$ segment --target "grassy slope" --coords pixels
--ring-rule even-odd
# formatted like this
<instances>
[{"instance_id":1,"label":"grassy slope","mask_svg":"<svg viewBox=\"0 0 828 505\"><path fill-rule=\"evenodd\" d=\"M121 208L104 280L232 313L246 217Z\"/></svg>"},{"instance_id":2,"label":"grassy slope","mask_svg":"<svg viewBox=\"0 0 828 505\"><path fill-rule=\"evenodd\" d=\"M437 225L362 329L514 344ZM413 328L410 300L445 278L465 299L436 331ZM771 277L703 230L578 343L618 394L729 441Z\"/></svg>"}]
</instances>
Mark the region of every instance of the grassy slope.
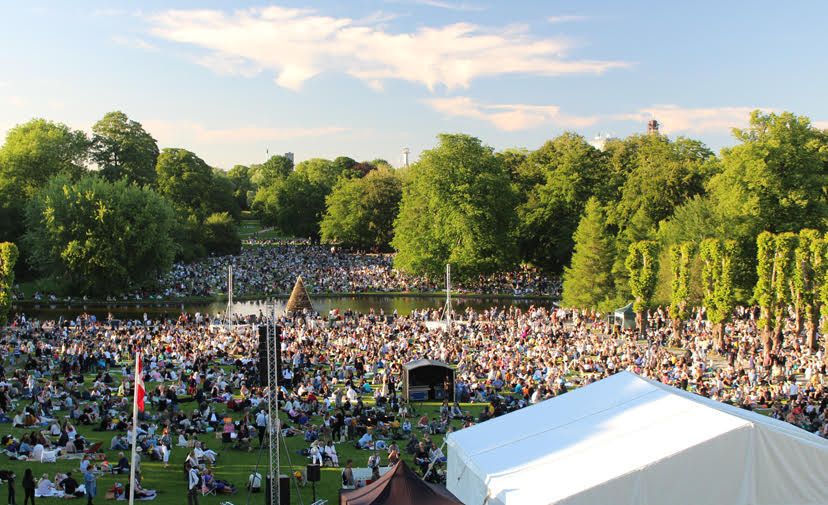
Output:
<instances>
[{"instance_id":1,"label":"grassy slope","mask_svg":"<svg viewBox=\"0 0 828 505\"><path fill-rule=\"evenodd\" d=\"M257 462L258 454L258 442L253 442L253 452L236 451L231 449L221 452L221 441L216 439L213 433L200 435L199 439L220 454L214 473L216 478L230 481L239 488L238 494L231 496L225 495L200 497L200 504L217 504L226 500L236 505L247 503L247 492L244 485ZM142 484L146 489L157 489L161 493L151 502L160 505L179 505L186 502L186 477L183 470L183 465L188 449L174 447L172 451L168 468L164 469L161 462L144 460L142 466L144 479ZM12 461L3 455L0 459L0 468L14 471L17 476L16 482L17 500L21 504L23 494L21 486L22 477L26 468L32 468L36 478L47 472L51 481L57 471L64 472L74 469L76 479L79 460L59 460L55 463ZM338 494L341 468L323 468L321 482L317 483L317 498L326 498L332 504L338 503ZM371 451L354 449L352 442L336 445L341 465L352 457L356 467L365 467ZM110 462L114 464L118 460L117 451L107 450L114 432L94 432L87 426L76 426L78 432L92 442L101 441ZM294 470L306 466L309 460L295 452L310 446L299 436L286 438ZM95 503L103 502L104 493L116 482L126 483L128 475L113 476L107 475L98 478L99 496ZM431 417L439 408L439 403L423 403L415 405L420 414L427 411ZM0 436L11 433L18 438L27 430L9 428L10 424L1 424ZM301 489L303 504L308 505L312 502L312 488L309 484ZM477 416L482 408L481 404L465 404L461 407ZM37 504L66 503L63 499L37 498ZM264 503L264 494L253 494L250 501L251 505ZM282 454L281 469L283 474L291 473L287 458ZM295 487L291 488L291 504L300 504ZM5 500L8 488L4 484L0 489L0 500ZM191 411L196 407L195 402L181 405L181 409ZM262 453L262 468L266 469L268 454L266 450ZM403 451L402 457L409 465L413 465L412 457ZM444 437L435 434L432 439L440 445ZM311 423L321 424L321 417L313 417ZM221 404L216 404L218 411L223 412L225 407ZM382 451L383 463L387 462L387 453ZM396 442L404 449L404 440ZM364 397L366 403L373 401L368 397ZM148 383L148 390L154 388L153 384ZM67 412L59 412L61 419ZM459 429L459 421L452 424ZM238 419L240 415L236 414L233 418ZM260 470L263 475L267 472Z\"/></svg>"}]
</instances>

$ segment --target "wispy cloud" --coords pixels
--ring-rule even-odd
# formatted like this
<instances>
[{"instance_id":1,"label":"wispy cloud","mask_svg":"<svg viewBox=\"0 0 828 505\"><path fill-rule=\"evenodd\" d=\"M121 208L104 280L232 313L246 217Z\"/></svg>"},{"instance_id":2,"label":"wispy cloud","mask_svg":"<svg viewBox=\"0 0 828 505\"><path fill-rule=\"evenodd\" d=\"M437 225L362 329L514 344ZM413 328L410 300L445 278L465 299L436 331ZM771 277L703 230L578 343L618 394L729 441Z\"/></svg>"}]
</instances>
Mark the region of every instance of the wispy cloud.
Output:
<instances>
[{"instance_id":1,"label":"wispy cloud","mask_svg":"<svg viewBox=\"0 0 828 505\"><path fill-rule=\"evenodd\" d=\"M564 127L577 128L586 127L598 121L599 117L580 117L561 114L559 106L549 105L503 104L481 104L468 97L452 97L448 98L427 99L423 101L432 108L448 117L462 117L491 122L498 130L511 131L524 130L551 123Z\"/></svg>"},{"instance_id":2,"label":"wispy cloud","mask_svg":"<svg viewBox=\"0 0 828 505\"><path fill-rule=\"evenodd\" d=\"M481 11L485 9L485 7L464 2L460 3L437 0L412 0L412 3L438 8L462 11Z\"/></svg>"},{"instance_id":3,"label":"wispy cloud","mask_svg":"<svg viewBox=\"0 0 828 505\"><path fill-rule=\"evenodd\" d=\"M746 127L749 123L750 113L758 107L735 107L731 106L704 108L686 108L673 104L651 105L634 113L613 115L614 119L638 121L642 123L654 118L660 122L660 131L666 134L685 133L697 134L702 133L730 133L732 128ZM765 112L770 112L774 109L764 108L758 108Z\"/></svg>"},{"instance_id":4,"label":"wispy cloud","mask_svg":"<svg viewBox=\"0 0 828 505\"><path fill-rule=\"evenodd\" d=\"M311 10L272 6L227 12L212 10L170 10L149 18L152 34L164 39L187 44L210 51L212 58L194 57L195 61L212 69L250 75L249 68L266 69L276 72L275 83L286 88L298 89L309 79L328 70L344 72L379 88L384 80L399 79L423 84L433 90L438 84L450 88L467 88L474 79L512 74L546 76L569 74L599 74L615 68L628 66L626 62L568 59L565 55L575 46L566 39L533 37L526 26L484 27L468 23L459 23L438 27L422 27L411 33L391 33L377 21L373 23L319 15Z\"/></svg>"},{"instance_id":5,"label":"wispy cloud","mask_svg":"<svg viewBox=\"0 0 828 505\"><path fill-rule=\"evenodd\" d=\"M748 126L750 114L757 107L741 107L685 108L674 104L645 107L634 112L580 116L561 113L560 107L555 105L497 104L489 104L481 103L469 97L458 96L447 98L434 98L422 100L431 108L447 117L460 117L489 122L496 128L503 131L518 131L549 125L566 128L581 129L600 123L622 121L633 121L642 125L651 119L658 119L662 134L699 134L704 133L729 134L732 128ZM828 128L828 122L813 122L816 128ZM770 112L774 109L758 108L765 112Z\"/></svg>"},{"instance_id":6,"label":"wispy cloud","mask_svg":"<svg viewBox=\"0 0 828 505\"><path fill-rule=\"evenodd\" d=\"M92 16L100 17L115 16L120 16L125 15L129 12L122 9L108 8L98 9L92 11Z\"/></svg>"},{"instance_id":7,"label":"wispy cloud","mask_svg":"<svg viewBox=\"0 0 828 505\"><path fill-rule=\"evenodd\" d=\"M812 122L812 127L813 126L818 129L824 130L828 129L828 121L814 121L816 122Z\"/></svg>"},{"instance_id":8,"label":"wispy cloud","mask_svg":"<svg viewBox=\"0 0 828 505\"><path fill-rule=\"evenodd\" d=\"M588 17L580 15L560 15L556 16L551 16L547 18L547 22L554 24L585 20Z\"/></svg>"},{"instance_id":9,"label":"wispy cloud","mask_svg":"<svg viewBox=\"0 0 828 505\"><path fill-rule=\"evenodd\" d=\"M200 123L189 121L146 120L141 122L146 130L156 138L160 144L167 146L186 146L191 143L200 142L219 144L246 143L287 140L309 137L321 137L346 132L348 128L337 126L305 127L286 128L249 126L234 128L211 129Z\"/></svg>"},{"instance_id":10,"label":"wispy cloud","mask_svg":"<svg viewBox=\"0 0 828 505\"><path fill-rule=\"evenodd\" d=\"M141 38L137 37L125 36L119 35L115 35L110 38L117 44L126 47L137 49L154 51L158 49L157 47Z\"/></svg>"}]
</instances>

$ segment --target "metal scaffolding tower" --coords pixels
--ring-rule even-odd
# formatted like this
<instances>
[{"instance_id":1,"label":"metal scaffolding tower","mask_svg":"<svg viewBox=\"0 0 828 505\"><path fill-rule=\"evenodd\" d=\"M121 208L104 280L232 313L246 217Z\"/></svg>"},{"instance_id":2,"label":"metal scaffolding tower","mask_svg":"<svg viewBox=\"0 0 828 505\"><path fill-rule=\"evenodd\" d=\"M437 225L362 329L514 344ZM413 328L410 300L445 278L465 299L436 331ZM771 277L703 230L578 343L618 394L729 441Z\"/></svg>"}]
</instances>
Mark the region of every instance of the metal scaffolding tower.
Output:
<instances>
[{"instance_id":1,"label":"metal scaffolding tower","mask_svg":"<svg viewBox=\"0 0 828 505\"><path fill-rule=\"evenodd\" d=\"M266 505L280 505L280 465L279 438L281 434L278 399L279 383L277 361L280 351L280 343L277 339L279 334L276 328L275 303L271 302L267 309L267 357L268 379L267 392L269 421L268 426L270 503Z\"/></svg>"},{"instance_id":2,"label":"metal scaffolding tower","mask_svg":"<svg viewBox=\"0 0 828 505\"><path fill-rule=\"evenodd\" d=\"M233 281L232 264L228 268L228 302L227 307L225 313L225 320L227 324L230 324L231 322L233 303Z\"/></svg>"},{"instance_id":3,"label":"metal scaffolding tower","mask_svg":"<svg viewBox=\"0 0 828 505\"><path fill-rule=\"evenodd\" d=\"M451 281L450 264L446 264L446 303L444 309L448 333L451 334L452 326L452 313L451 290Z\"/></svg>"}]
</instances>

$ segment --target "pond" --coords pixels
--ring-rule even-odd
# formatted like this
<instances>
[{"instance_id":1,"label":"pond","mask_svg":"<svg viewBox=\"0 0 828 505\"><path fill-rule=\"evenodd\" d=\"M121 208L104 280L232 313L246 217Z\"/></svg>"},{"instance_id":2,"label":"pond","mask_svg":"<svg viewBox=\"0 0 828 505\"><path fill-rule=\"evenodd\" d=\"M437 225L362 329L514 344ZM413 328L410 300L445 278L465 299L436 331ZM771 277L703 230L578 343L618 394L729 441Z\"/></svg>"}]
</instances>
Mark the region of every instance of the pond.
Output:
<instances>
[{"instance_id":1,"label":"pond","mask_svg":"<svg viewBox=\"0 0 828 505\"><path fill-rule=\"evenodd\" d=\"M176 316L182 312L214 314L226 310L226 301L176 303L166 302L149 302L138 303L118 302L101 305L74 305L42 303L38 305L15 306L12 312L24 312L29 319L54 320L60 318L74 318L83 313L94 315L99 319L104 318L111 312L115 318L126 320L131 319L142 319L145 312L151 319L167 314L168 318ZM377 313L382 309L387 315L396 311L402 315L407 315L413 310L444 307L446 301L444 296L366 295L356 295L344 296L312 296L313 307L323 316L333 309L344 311L350 309L356 312L367 313L372 307ZM497 298L463 297L452 297L452 305L457 314L469 307L480 312L493 306L508 306L512 305L523 308L534 306L552 307L556 302L547 298L536 299L526 298ZM273 299L246 300L234 302L233 313L248 315L266 311L268 303L273 302L278 315L284 310L288 297L280 297Z\"/></svg>"}]
</instances>

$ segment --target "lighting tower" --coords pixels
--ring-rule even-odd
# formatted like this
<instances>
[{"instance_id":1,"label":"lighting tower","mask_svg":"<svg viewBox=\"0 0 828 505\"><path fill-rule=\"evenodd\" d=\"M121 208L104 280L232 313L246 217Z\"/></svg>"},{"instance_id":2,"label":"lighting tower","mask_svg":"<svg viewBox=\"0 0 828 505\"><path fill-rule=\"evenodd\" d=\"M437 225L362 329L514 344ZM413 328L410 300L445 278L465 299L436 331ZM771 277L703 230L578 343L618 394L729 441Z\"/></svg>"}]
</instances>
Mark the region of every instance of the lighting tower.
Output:
<instances>
[{"instance_id":1,"label":"lighting tower","mask_svg":"<svg viewBox=\"0 0 828 505\"><path fill-rule=\"evenodd\" d=\"M409 165L409 155L410 151L408 147L404 147L402 151L403 161L403 165L406 167L410 166Z\"/></svg>"}]
</instances>

